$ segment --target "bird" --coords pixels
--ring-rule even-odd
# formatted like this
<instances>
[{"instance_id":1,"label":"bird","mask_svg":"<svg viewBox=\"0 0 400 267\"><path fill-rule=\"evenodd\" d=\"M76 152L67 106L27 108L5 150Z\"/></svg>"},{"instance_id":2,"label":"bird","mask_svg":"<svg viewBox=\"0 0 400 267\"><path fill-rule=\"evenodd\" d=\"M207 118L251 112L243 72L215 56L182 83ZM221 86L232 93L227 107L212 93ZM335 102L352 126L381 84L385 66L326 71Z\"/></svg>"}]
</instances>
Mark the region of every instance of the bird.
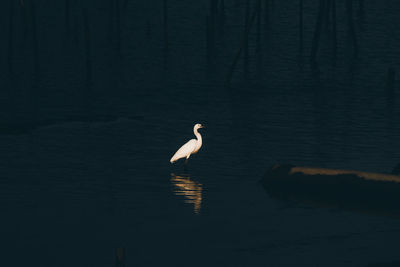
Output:
<instances>
[{"instance_id":1,"label":"bird","mask_svg":"<svg viewBox=\"0 0 400 267\"><path fill-rule=\"evenodd\" d=\"M174 154L170 160L171 165L172 164L176 162L176 161L182 158L186 158L184 167L186 168L188 161L189 157L193 154L197 153L200 149L202 145L202 137L198 131L200 129L205 127L201 124L198 123L194 125L193 132L197 139L192 139L190 140L178 149L176 153Z\"/></svg>"}]
</instances>

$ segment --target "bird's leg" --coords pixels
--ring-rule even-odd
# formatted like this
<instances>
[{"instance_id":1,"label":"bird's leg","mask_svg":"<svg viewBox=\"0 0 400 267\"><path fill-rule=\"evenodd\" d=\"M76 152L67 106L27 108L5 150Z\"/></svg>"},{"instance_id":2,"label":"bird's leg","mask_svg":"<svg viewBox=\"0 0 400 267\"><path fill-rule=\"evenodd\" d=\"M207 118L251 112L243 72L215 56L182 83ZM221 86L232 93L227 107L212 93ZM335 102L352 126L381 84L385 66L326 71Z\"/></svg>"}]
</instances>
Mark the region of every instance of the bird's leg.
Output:
<instances>
[{"instance_id":1,"label":"bird's leg","mask_svg":"<svg viewBox=\"0 0 400 267\"><path fill-rule=\"evenodd\" d=\"M185 159L184 167L184 171L186 172L189 170L187 169L188 163L188 158Z\"/></svg>"}]
</instances>

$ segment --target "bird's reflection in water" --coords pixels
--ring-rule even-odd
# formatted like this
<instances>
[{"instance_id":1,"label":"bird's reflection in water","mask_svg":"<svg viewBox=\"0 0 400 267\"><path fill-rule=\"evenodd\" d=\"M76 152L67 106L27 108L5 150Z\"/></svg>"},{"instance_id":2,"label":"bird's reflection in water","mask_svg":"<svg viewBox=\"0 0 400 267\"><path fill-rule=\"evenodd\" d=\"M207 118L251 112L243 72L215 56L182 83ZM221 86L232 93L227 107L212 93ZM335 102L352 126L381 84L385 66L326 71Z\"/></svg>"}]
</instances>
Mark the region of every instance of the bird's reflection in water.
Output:
<instances>
[{"instance_id":1,"label":"bird's reflection in water","mask_svg":"<svg viewBox=\"0 0 400 267\"><path fill-rule=\"evenodd\" d=\"M190 175L186 174L182 175L178 175L171 173L171 182L174 186L173 192L176 195L185 197L185 203L189 203L194 205L194 212L195 214L199 214L201 208L202 198L202 184L195 182L191 180Z\"/></svg>"}]
</instances>

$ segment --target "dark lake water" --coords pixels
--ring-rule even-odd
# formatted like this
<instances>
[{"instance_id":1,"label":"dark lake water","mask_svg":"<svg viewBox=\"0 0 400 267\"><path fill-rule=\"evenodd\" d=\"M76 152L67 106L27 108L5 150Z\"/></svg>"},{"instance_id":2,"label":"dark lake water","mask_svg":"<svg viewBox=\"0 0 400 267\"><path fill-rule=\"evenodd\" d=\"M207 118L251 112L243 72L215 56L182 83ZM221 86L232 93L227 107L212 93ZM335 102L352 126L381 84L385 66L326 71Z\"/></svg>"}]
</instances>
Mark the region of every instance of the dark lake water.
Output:
<instances>
[{"instance_id":1,"label":"dark lake water","mask_svg":"<svg viewBox=\"0 0 400 267\"><path fill-rule=\"evenodd\" d=\"M0 204L1 266L115 266L115 248L125 248L127 266L388 266L399 263L400 219L395 216L281 201L268 195L259 182L267 169L275 163L381 172L390 172L400 161L399 87L396 78L400 57L400 6L396 0L372 1L353 1L352 11L347 4L352 1L336 1L336 46L334 42L332 6L317 24L318 1L303 1L303 45L299 37L299 1L262 1L259 38L257 32L257 17L251 25L248 41L249 61L246 71L242 52L228 85L229 70L243 42L245 14L245 0L225 1L225 24L217 14L214 49L208 48L206 18L210 14L209 1L167 1L168 23L164 24L163 1L124 0L78 1L15 0L1 2L0 83ZM182 144L192 138L194 123L202 123L203 146L198 154L190 158L188 171L184 173L182 161L172 166L168 160ZM318 49L314 64L310 63L315 30L321 24ZM250 18L257 1L251 1Z\"/></svg>"}]
</instances>

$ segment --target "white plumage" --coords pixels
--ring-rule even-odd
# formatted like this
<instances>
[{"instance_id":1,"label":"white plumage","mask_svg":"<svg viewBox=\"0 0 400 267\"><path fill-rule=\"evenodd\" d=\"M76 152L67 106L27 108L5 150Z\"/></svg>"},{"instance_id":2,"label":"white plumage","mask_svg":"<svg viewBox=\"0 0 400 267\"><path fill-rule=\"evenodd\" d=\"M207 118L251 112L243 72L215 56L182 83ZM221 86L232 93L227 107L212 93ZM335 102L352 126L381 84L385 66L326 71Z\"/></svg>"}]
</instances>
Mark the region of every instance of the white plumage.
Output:
<instances>
[{"instance_id":1,"label":"white plumage","mask_svg":"<svg viewBox=\"0 0 400 267\"><path fill-rule=\"evenodd\" d=\"M202 138L199 132L198 133L198 129L203 128L205 128L200 124L195 124L193 129L194 135L195 135L197 139L191 139L180 148L178 150L172 157L170 160L171 164L182 158L186 158L185 164L187 161L191 155L197 153L201 147L202 145Z\"/></svg>"}]
</instances>

